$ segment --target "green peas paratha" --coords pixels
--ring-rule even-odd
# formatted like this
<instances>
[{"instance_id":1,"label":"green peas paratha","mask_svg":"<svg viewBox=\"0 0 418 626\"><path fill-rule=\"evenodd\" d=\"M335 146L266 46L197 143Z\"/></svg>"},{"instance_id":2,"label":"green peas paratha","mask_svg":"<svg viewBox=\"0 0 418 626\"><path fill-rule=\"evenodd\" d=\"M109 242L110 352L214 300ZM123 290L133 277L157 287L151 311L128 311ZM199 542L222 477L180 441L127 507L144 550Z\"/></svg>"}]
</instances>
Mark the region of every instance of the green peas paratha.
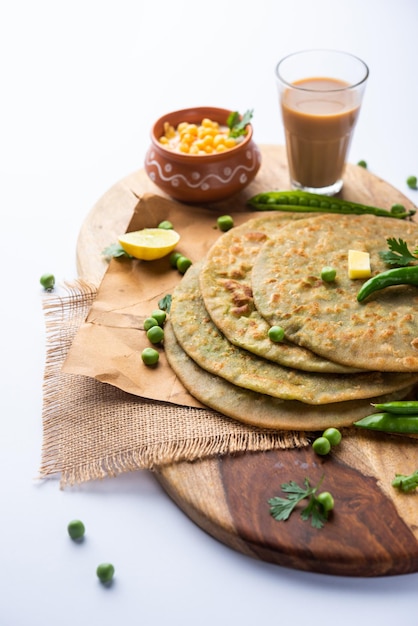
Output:
<instances>
[{"instance_id":1,"label":"green peas paratha","mask_svg":"<svg viewBox=\"0 0 418 626\"><path fill-rule=\"evenodd\" d=\"M355 421L371 413L370 403L386 402L405 398L410 388L372 399L327 404L322 406L308 405L298 401L283 400L242 388L208 372L200 367L186 354L177 341L170 322L165 325L165 352L169 363L178 378L194 397L207 406L231 418L246 424L260 428L290 431L304 432L317 431L333 426L339 428L350 425Z\"/></svg>"},{"instance_id":2,"label":"green peas paratha","mask_svg":"<svg viewBox=\"0 0 418 626\"><path fill-rule=\"evenodd\" d=\"M237 386L284 400L297 400L306 404L321 405L331 403L369 398L379 395L403 389L417 381L418 375L396 373L384 374L380 372L371 372L352 374L318 374L284 367L241 349L230 343L213 323L204 306L199 287L199 274L201 264L194 264L187 272L173 293L170 314L170 319L177 341L188 356L206 371L220 377Z\"/></svg>"},{"instance_id":3,"label":"green peas paratha","mask_svg":"<svg viewBox=\"0 0 418 626\"><path fill-rule=\"evenodd\" d=\"M266 242L255 259L251 279L254 301L259 312L269 323L282 325L289 340L321 356L354 368L366 368L383 372L418 372L418 288L404 285L387 288L374 294L359 304L355 296L364 281L348 279L347 265L348 249L369 251L373 276L388 269L379 253L388 249L387 238L403 239L413 251L418 243L418 224L408 221L378 217L371 215L322 215L313 220L307 219L285 226ZM319 278L323 266L331 266L337 270L336 282L326 283Z\"/></svg>"},{"instance_id":4,"label":"green peas paratha","mask_svg":"<svg viewBox=\"0 0 418 626\"><path fill-rule=\"evenodd\" d=\"M256 217L222 235L210 250L200 272L200 287L205 306L215 324L231 343L264 358L285 366L307 371L327 373L351 373L358 370L331 361L315 354L311 351L288 341L273 343L268 336L269 324L259 313L254 304L251 285L251 273L254 261L266 240L275 236L280 229L291 222L307 218L307 214L285 214L275 213ZM311 220L317 216L310 216Z\"/></svg>"}]
</instances>

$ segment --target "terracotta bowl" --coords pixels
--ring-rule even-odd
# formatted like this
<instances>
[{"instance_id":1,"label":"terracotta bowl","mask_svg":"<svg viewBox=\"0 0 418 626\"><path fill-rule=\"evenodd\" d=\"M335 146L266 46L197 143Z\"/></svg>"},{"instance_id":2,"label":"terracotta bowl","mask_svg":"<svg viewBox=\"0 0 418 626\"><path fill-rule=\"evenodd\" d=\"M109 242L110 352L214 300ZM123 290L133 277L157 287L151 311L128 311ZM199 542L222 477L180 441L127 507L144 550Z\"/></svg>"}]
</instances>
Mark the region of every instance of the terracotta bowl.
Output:
<instances>
[{"instance_id":1,"label":"terracotta bowl","mask_svg":"<svg viewBox=\"0 0 418 626\"><path fill-rule=\"evenodd\" d=\"M230 197L242 190L253 180L261 165L261 154L253 140L253 132L251 124L247 125L247 133L237 146L219 153L204 155L192 155L172 151L159 142L159 138L164 134L164 121L175 127L182 121L199 125L204 117L225 126L230 110L210 107L197 107L168 113L156 121L152 129L151 138L151 145L147 152L145 160L145 170L150 178L160 189L173 198L183 202L204 203L220 201Z\"/></svg>"}]
</instances>

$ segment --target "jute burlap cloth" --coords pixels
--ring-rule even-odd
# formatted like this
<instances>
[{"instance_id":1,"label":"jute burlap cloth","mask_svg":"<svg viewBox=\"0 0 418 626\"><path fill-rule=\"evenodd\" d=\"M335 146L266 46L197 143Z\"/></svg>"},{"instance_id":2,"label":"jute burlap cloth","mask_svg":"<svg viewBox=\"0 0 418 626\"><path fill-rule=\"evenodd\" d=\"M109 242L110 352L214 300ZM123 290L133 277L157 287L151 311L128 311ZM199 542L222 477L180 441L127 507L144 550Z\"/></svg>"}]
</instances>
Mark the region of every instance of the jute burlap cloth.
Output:
<instances>
[{"instance_id":1,"label":"jute burlap cloth","mask_svg":"<svg viewBox=\"0 0 418 626\"><path fill-rule=\"evenodd\" d=\"M81 280L66 286L63 295L47 294L43 300L47 338L43 409L43 441L40 477L59 476L61 487L141 469L156 470L168 464L187 461L191 462L217 455L262 451L307 445L307 441L301 433L270 431L247 426L208 409L183 406L149 400L127 393L116 387L87 376L63 373L62 366L78 329L85 319L96 296L97 288Z\"/></svg>"}]
</instances>

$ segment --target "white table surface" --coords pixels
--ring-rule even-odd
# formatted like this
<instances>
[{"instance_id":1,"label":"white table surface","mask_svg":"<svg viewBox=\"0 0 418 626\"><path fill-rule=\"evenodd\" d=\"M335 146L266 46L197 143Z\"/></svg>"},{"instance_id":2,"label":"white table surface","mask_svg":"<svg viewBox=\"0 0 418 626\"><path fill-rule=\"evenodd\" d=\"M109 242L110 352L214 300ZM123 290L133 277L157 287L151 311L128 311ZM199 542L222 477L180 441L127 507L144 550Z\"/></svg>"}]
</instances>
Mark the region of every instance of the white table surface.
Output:
<instances>
[{"instance_id":1,"label":"white table surface","mask_svg":"<svg viewBox=\"0 0 418 626\"><path fill-rule=\"evenodd\" d=\"M412 624L416 614L418 574L377 579L338 578L289 570L245 557L220 544L193 524L164 493L151 473L137 472L60 491L58 479L38 481L42 439L41 419L45 337L39 276L53 271L59 283L76 278L75 253L77 236L83 220L98 198L121 178L142 167L152 122L162 113L191 105L209 104L242 111L254 107L255 140L259 143L284 143L273 76L276 60L297 49L319 47L345 49L363 58L370 66L370 78L350 154L351 163L365 158L371 171L391 183L418 205L418 193L406 187L406 176L418 173L418 3L414 0L259 0L255 2L180 0L4 1L0 7L1 109L0 146L2 261L1 345L2 349L0 455L1 504L0 511L0 626L124 625L289 624ZM87 526L86 542L75 546L66 535L67 521L80 517ZM101 561L111 561L117 569L113 587L102 588L94 572Z\"/></svg>"}]
</instances>

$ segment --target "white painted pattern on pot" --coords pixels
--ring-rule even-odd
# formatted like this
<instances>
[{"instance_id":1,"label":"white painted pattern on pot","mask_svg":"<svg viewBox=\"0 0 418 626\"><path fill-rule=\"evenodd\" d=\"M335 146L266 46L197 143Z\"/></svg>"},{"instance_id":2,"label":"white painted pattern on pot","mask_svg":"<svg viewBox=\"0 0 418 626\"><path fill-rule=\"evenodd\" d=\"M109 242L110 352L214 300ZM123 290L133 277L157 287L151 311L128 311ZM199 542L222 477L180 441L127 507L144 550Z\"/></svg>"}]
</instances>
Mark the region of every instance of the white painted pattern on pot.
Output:
<instances>
[{"instance_id":1,"label":"white painted pattern on pot","mask_svg":"<svg viewBox=\"0 0 418 626\"><path fill-rule=\"evenodd\" d=\"M175 187L179 186L181 181L188 187L192 189L200 188L204 190L210 189L212 183L218 187L220 183L224 184L229 182L235 178L238 178L239 182L244 185L248 179L248 174L252 174L259 166L259 156L258 151L247 150L245 155L250 165L239 165L234 168L228 166L224 167L220 174L211 173L202 178L198 171L192 171L189 176L182 174L175 173L171 164L165 164L163 169L155 158L155 152L151 151L147 157L146 163L147 167L155 167L156 171L149 171L149 175L152 181L157 183L159 178Z\"/></svg>"}]
</instances>

